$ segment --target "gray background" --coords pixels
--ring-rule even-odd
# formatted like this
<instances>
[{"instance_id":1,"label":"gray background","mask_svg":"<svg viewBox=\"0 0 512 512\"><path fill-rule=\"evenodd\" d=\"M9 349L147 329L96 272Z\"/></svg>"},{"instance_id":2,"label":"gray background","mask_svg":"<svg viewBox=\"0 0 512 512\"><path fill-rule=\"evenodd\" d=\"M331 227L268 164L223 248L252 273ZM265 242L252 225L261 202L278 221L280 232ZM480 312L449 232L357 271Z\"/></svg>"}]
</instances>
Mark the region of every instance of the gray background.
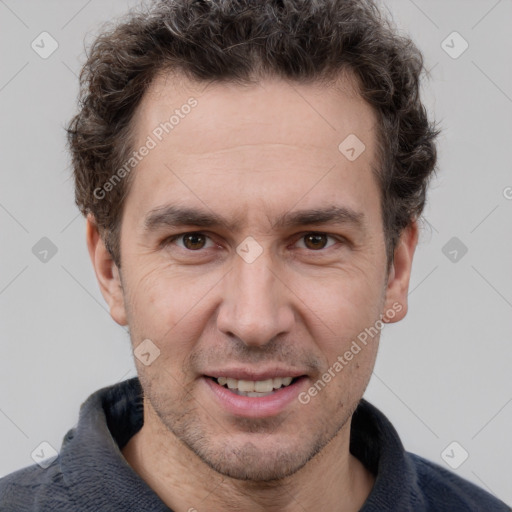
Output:
<instances>
[{"instance_id":1,"label":"gray background","mask_svg":"<svg viewBox=\"0 0 512 512\"><path fill-rule=\"evenodd\" d=\"M382 409L394 424L408 449L449 468L440 454L447 453L452 464L461 463L461 446L470 456L454 471L483 487L507 502L512 503L510 460L512 456L512 386L510 367L512 356L512 168L510 157L512 136L511 0L398 0L385 2L403 31L411 34L424 53L432 77L423 87L427 107L441 123L439 174L432 185L413 271L410 293L410 312L403 322L385 327L377 364L366 398ZM96 389L136 375L126 331L111 320L98 288L86 249L84 223L73 202L73 189L63 129L75 110L79 68L84 59L84 39L90 42L102 23L124 12L136 2L0 0L0 105L1 109L0 222L1 242L0 257L0 476L32 463L31 454L44 440L58 450L65 432L77 423L79 405ZM30 47L44 30L50 33L60 46L45 60ZM470 44L457 59L447 54L441 43L455 30ZM45 236L58 250L41 261L31 250ZM446 43L457 54L462 48L463 40L453 35ZM445 449L455 440L458 444L453 451Z\"/></svg>"}]
</instances>

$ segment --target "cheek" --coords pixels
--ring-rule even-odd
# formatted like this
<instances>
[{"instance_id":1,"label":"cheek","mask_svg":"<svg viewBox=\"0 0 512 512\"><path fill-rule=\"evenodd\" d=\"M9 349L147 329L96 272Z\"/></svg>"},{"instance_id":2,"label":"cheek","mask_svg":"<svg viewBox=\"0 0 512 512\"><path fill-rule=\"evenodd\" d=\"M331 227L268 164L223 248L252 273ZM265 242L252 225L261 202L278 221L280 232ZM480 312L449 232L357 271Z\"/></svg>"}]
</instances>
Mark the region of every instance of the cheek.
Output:
<instances>
[{"instance_id":1,"label":"cheek","mask_svg":"<svg viewBox=\"0 0 512 512\"><path fill-rule=\"evenodd\" d=\"M358 387L366 385L368 369L372 368L375 360L382 323L380 317L384 301L383 288L375 276L369 278L366 273L343 274L338 272L327 279L317 282L315 286L304 286L300 293L307 307L303 309L319 351L323 353L326 364L325 371L330 368L340 386ZM336 368L331 368L337 360Z\"/></svg>"},{"instance_id":2,"label":"cheek","mask_svg":"<svg viewBox=\"0 0 512 512\"><path fill-rule=\"evenodd\" d=\"M168 267L164 268L157 266L148 269L141 266L138 273L133 275L128 288L129 320L134 341L148 338L154 341L159 347L163 356L171 356L179 361L179 354L185 354L199 337L205 320L205 291L211 288L218 279L210 283L210 279L206 276L193 278L182 272L178 273Z\"/></svg>"},{"instance_id":3,"label":"cheek","mask_svg":"<svg viewBox=\"0 0 512 512\"><path fill-rule=\"evenodd\" d=\"M374 337L369 339L364 343L360 342L356 336L333 349L329 357L329 366L325 372L320 378L330 380L329 389L330 400L338 407L342 408L346 405L358 400L363 394L369 382L374 366L377 353L379 338L379 333Z\"/></svg>"},{"instance_id":4,"label":"cheek","mask_svg":"<svg viewBox=\"0 0 512 512\"><path fill-rule=\"evenodd\" d=\"M180 299L173 291L173 287L163 278L160 270L155 267L149 268L142 265L138 266L133 265L129 270L129 276L125 284L125 294L130 327L132 332L133 342L137 345L137 338L148 338L158 343L176 322L175 317L179 317Z\"/></svg>"},{"instance_id":5,"label":"cheek","mask_svg":"<svg viewBox=\"0 0 512 512\"><path fill-rule=\"evenodd\" d=\"M373 323L379 316L384 299L384 287L381 276L369 264L368 268L355 268L335 269L328 273L311 277L296 276L291 287L303 301L305 305L321 319L332 331L354 333L355 330L366 327L369 323Z\"/></svg>"}]
</instances>

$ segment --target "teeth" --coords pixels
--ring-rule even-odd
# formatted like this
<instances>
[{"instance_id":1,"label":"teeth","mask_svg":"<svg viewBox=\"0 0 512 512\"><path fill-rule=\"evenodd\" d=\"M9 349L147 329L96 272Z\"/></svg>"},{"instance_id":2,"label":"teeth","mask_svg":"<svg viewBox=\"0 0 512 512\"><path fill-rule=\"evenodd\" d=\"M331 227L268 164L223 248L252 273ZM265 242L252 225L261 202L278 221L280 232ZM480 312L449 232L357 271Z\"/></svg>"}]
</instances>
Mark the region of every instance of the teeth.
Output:
<instances>
[{"instance_id":1,"label":"teeth","mask_svg":"<svg viewBox=\"0 0 512 512\"><path fill-rule=\"evenodd\" d=\"M273 389L273 379L266 379L268 380L260 381L255 381L253 386L255 392L266 393L271 392ZM239 390L243 391L243 389L239 387Z\"/></svg>"},{"instance_id":2,"label":"teeth","mask_svg":"<svg viewBox=\"0 0 512 512\"><path fill-rule=\"evenodd\" d=\"M276 378L272 378L260 381L239 380L225 377L219 377L215 380L222 386L227 385L228 388L246 394L247 392L247 396L266 396L262 394L270 394L274 389L278 389L281 387L289 386L294 377ZM252 395L252 393L257 393L256 395Z\"/></svg>"},{"instance_id":3,"label":"teeth","mask_svg":"<svg viewBox=\"0 0 512 512\"><path fill-rule=\"evenodd\" d=\"M251 381L244 380L240 380L238 381L238 385L237 387L239 391L244 392L254 392L255 390L255 382ZM268 390L266 391L272 391L270 390L272 389Z\"/></svg>"},{"instance_id":4,"label":"teeth","mask_svg":"<svg viewBox=\"0 0 512 512\"><path fill-rule=\"evenodd\" d=\"M273 381L273 385L274 389L277 389L282 386L286 386L290 385L290 384L293 379L292 377L287 377L283 378L274 378Z\"/></svg>"}]
</instances>

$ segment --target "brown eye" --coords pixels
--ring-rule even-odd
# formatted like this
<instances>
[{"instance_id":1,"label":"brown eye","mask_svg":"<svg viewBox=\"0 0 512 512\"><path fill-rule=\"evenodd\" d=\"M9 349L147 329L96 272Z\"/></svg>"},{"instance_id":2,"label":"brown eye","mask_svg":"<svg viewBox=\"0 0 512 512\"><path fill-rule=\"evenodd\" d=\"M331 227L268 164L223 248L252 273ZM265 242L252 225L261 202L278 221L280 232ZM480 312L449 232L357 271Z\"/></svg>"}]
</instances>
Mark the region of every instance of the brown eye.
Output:
<instances>
[{"instance_id":1,"label":"brown eye","mask_svg":"<svg viewBox=\"0 0 512 512\"><path fill-rule=\"evenodd\" d=\"M203 234L199 233L190 233L188 234L182 235L183 243L186 249L193 250L197 250L203 248L206 240L206 238Z\"/></svg>"},{"instance_id":2,"label":"brown eye","mask_svg":"<svg viewBox=\"0 0 512 512\"><path fill-rule=\"evenodd\" d=\"M328 238L331 238L327 235L322 233L309 233L303 237L306 247L310 249L317 250L325 248L326 243Z\"/></svg>"},{"instance_id":3,"label":"brown eye","mask_svg":"<svg viewBox=\"0 0 512 512\"><path fill-rule=\"evenodd\" d=\"M168 238L162 242L162 246L166 246L164 247L175 245L184 250L191 251L196 251L213 246L213 241L210 240L210 237L201 232L189 232L172 236ZM209 240L210 246L206 245Z\"/></svg>"}]
</instances>

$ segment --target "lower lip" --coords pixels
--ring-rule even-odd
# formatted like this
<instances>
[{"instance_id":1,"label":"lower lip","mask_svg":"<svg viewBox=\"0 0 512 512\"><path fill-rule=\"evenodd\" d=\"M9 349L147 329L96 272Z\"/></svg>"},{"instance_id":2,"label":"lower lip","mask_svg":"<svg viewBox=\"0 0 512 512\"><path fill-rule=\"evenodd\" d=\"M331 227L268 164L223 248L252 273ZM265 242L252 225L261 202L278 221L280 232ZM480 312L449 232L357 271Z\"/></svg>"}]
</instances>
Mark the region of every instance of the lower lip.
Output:
<instances>
[{"instance_id":1,"label":"lower lip","mask_svg":"<svg viewBox=\"0 0 512 512\"><path fill-rule=\"evenodd\" d=\"M255 418L261 418L274 416L284 411L289 404L296 400L301 389L308 378L304 376L296 379L296 381L288 386L280 388L270 395L259 397L248 397L236 394L208 377L203 377L203 379L212 391L218 402L227 412L234 415Z\"/></svg>"}]
</instances>

